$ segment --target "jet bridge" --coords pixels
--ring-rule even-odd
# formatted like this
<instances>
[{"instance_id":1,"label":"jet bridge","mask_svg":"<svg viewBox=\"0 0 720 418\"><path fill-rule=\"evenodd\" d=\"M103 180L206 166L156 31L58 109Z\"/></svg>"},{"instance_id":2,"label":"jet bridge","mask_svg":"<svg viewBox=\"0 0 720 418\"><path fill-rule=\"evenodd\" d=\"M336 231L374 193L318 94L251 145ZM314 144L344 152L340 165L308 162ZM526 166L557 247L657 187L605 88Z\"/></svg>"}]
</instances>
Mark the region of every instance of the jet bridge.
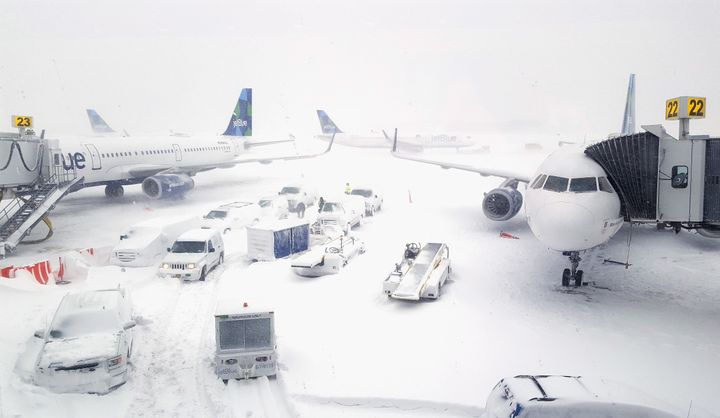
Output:
<instances>
[{"instance_id":1,"label":"jet bridge","mask_svg":"<svg viewBox=\"0 0 720 418\"><path fill-rule=\"evenodd\" d=\"M626 221L635 222L654 223L673 226L677 232L680 228L695 229L705 237L720 238L720 138L711 138L706 135L689 135L688 126L690 103L694 100L704 100L704 98L681 97L669 101L674 101L676 112L672 118L681 119L679 139L669 135L661 125L642 126L645 132L636 134L613 137L587 147L585 153L603 167L620 196ZM678 118L677 107L678 101L681 109ZM683 103L687 103L683 116Z\"/></svg>"},{"instance_id":2,"label":"jet bridge","mask_svg":"<svg viewBox=\"0 0 720 418\"><path fill-rule=\"evenodd\" d=\"M21 128L19 134L0 133L0 258L13 251L40 221L45 221L50 230L45 239L52 235L52 228L46 216L54 207L57 202L80 183L82 179L77 177L75 169L67 170L63 167L61 153L57 140L51 140L36 136L32 130Z\"/></svg>"}]
</instances>

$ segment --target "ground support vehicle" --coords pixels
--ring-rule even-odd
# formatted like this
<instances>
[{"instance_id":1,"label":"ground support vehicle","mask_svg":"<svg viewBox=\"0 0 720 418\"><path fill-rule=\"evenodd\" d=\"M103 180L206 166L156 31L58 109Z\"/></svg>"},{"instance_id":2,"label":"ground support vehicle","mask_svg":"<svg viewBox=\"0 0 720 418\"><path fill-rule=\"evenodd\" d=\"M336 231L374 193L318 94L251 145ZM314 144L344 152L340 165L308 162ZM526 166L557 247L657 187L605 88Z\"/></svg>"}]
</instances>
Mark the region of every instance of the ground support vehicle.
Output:
<instances>
[{"instance_id":1,"label":"ground support vehicle","mask_svg":"<svg viewBox=\"0 0 720 418\"><path fill-rule=\"evenodd\" d=\"M385 294L392 298L405 300L436 299L440 296L441 289L449 277L451 271L449 247L443 243L408 243L404 252L402 261L396 265L393 271L388 275L383 284L383 290Z\"/></svg>"}]
</instances>

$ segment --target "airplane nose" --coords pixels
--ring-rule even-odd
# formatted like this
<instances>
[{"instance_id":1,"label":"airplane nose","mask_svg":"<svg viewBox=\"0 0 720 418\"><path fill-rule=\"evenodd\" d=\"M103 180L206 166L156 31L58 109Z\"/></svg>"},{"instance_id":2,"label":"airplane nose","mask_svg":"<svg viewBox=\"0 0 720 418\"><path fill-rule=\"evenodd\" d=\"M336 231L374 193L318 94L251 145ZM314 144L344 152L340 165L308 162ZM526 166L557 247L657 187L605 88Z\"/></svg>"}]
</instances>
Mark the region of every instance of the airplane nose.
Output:
<instances>
[{"instance_id":1,"label":"airplane nose","mask_svg":"<svg viewBox=\"0 0 720 418\"><path fill-rule=\"evenodd\" d=\"M542 242L552 249L560 251L573 251L591 248L599 244L598 230L594 216L589 210L582 206L574 203L560 202L556 202L543 206L533 217L530 226L535 236Z\"/></svg>"}]
</instances>

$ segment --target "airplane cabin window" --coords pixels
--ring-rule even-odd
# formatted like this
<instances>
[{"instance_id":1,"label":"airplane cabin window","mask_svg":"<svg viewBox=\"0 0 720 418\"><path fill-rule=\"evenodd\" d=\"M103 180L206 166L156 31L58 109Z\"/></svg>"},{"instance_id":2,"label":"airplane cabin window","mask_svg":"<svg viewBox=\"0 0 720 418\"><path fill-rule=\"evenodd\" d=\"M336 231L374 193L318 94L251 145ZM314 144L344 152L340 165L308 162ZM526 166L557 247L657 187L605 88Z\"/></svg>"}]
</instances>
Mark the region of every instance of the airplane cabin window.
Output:
<instances>
[{"instance_id":1,"label":"airplane cabin window","mask_svg":"<svg viewBox=\"0 0 720 418\"><path fill-rule=\"evenodd\" d=\"M579 193L589 192L593 192L597 191L597 182L596 177L586 177L582 178L574 178L570 180L570 184L569 191Z\"/></svg>"},{"instance_id":2,"label":"airplane cabin window","mask_svg":"<svg viewBox=\"0 0 720 418\"><path fill-rule=\"evenodd\" d=\"M598 179L599 189L600 191L609 193L613 193L615 191L614 190L608 179L605 177L599 177Z\"/></svg>"},{"instance_id":3,"label":"airplane cabin window","mask_svg":"<svg viewBox=\"0 0 720 418\"><path fill-rule=\"evenodd\" d=\"M543 188L545 190L557 192L564 192L567 190L569 179L564 177L560 177L548 175Z\"/></svg>"},{"instance_id":4,"label":"airplane cabin window","mask_svg":"<svg viewBox=\"0 0 720 418\"><path fill-rule=\"evenodd\" d=\"M533 189L537 189L541 188L547 176L543 174L542 174L538 176L532 184L531 187Z\"/></svg>"}]
</instances>

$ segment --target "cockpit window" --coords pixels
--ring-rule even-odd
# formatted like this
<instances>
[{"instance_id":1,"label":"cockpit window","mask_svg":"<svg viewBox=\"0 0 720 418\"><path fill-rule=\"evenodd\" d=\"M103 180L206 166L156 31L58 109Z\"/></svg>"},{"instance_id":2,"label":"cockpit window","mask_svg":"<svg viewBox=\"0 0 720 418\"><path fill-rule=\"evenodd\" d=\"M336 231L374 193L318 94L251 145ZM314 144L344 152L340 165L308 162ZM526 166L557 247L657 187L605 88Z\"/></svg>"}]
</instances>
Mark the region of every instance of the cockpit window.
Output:
<instances>
[{"instance_id":1,"label":"cockpit window","mask_svg":"<svg viewBox=\"0 0 720 418\"><path fill-rule=\"evenodd\" d=\"M609 193L613 193L615 191L614 190L608 179L605 177L599 177L598 179L599 189L600 191Z\"/></svg>"},{"instance_id":2,"label":"cockpit window","mask_svg":"<svg viewBox=\"0 0 720 418\"><path fill-rule=\"evenodd\" d=\"M571 179L569 191L579 193L588 192L593 192L597 191L597 185L595 177L586 177L582 178L575 178Z\"/></svg>"},{"instance_id":3,"label":"cockpit window","mask_svg":"<svg viewBox=\"0 0 720 418\"><path fill-rule=\"evenodd\" d=\"M547 176L547 179L544 185L543 189L556 192L566 192L569 180L568 178L553 176L549 175L551 176Z\"/></svg>"},{"instance_id":4,"label":"cockpit window","mask_svg":"<svg viewBox=\"0 0 720 418\"><path fill-rule=\"evenodd\" d=\"M547 176L544 174L540 174L531 185L532 190L533 189L537 189L541 188Z\"/></svg>"}]
</instances>

